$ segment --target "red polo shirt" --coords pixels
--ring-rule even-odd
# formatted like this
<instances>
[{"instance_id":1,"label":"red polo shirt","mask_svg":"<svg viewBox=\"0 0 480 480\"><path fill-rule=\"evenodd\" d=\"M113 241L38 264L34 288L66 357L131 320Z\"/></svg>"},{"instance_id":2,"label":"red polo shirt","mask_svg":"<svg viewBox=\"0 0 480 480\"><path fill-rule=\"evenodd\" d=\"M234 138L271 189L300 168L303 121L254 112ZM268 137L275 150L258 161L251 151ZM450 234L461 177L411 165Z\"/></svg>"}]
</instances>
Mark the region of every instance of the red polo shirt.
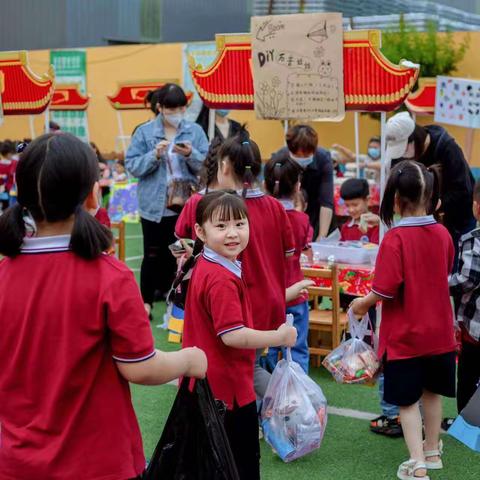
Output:
<instances>
[{"instance_id":1,"label":"red polo shirt","mask_svg":"<svg viewBox=\"0 0 480 480\"><path fill-rule=\"evenodd\" d=\"M242 253L241 258L244 277L252 307L253 321L256 329L263 330L275 329L285 321L286 302L285 297L286 282L285 261L286 255L293 254L295 250L295 242L291 225L283 206L277 199L264 195L258 188L247 191L246 205L248 210L250 227L250 239L247 247Z\"/></svg>"},{"instance_id":2,"label":"red polo shirt","mask_svg":"<svg viewBox=\"0 0 480 480\"><path fill-rule=\"evenodd\" d=\"M355 223L353 219L343 224L341 228L341 241L354 241L365 240L372 243L379 244L379 227L375 226L368 229L366 233L362 232L359 227L359 224Z\"/></svg>"},{"instance_id":3,"label":"red polo shirt","mask_svg":"<svg viewBox=\"0 0 480 480\"><path fill-rule=\"evenodd\" d=\"M300 257L303 251L309 248L313 237L313 229L309 222L309 217L304 213L294 209L293 202L280 200L285 209L292 228L295 244L295 251L293 255L287 258L285 262L286 270L286 285L288 287L304 279L301 269L300 261ZM308 300L308 294L305 294L287 304L288 307L300 304Z\"/></svg>"},{"instance_id":4,"label":"red polo shirt","mask_svg":"<svg viewBox=\"0 0 480 480\"><path fill-rule=\"evenodd\" d=\"M197 193L193 194L187 201L184 206L177 220L175 227L175 235L180 239L185 238L195 240L196 238L195 228L194 228L196 221L196 211L198 204L204 195L204 191Z\"/></svg>"},{"instance_id":5,"label":"red polo shirt","mask_svg":"<svg viewBox=\"0 0 480 480\"><path fill-rule=\"evenodd\" d=\"M227 403L228 409L233 409L235 404L241 407L255 401L255 393L253 387L253 374L255 351L250 349L239 349L226 346L221 339L222 334L245 327L253 328L251 312L245 285L241 277L241 269L237 263L233 263L205 247L204 252L198 259L194 268L188 290L186 303L183 336L183 347L197 346L206 352L208 360L207 377L215 397Z\"/></svg>"},{"instance_id":6,"label":"red polo shirt","mask_svg":"<svg viewBox=\"0 0 480 480\"><path fill-rule=\"evenodd\" d=\"M386 234L380 246L375 268L375 274L372 290L384 298L380 331L379 358L386 352L388 360L393 360L440 354L455 351L455 346L452 307L450 301L448 282L448 276L453 264L454 248L449 232L441 225L436 223L432 216L405 218Z\"/></svg>"},{"instance_id":7,"label":"red polo shirt","mask_svg":"<svg viewBox=\"0 0 480 480\"><path fill-rule=\"evenodd\" d=\"M131 401L128 382L119 374L115 361L137 362L155 355L151 330L134 277L124 264L110 256L102 255L96 259L87 261L68 251L69 235L26 239L21 255L0 261L0 420L1 427L0 480L62 480L67 479L98 480L125 480L139 475L145 467L141 435Z\"/></svg>"}]
</instances>

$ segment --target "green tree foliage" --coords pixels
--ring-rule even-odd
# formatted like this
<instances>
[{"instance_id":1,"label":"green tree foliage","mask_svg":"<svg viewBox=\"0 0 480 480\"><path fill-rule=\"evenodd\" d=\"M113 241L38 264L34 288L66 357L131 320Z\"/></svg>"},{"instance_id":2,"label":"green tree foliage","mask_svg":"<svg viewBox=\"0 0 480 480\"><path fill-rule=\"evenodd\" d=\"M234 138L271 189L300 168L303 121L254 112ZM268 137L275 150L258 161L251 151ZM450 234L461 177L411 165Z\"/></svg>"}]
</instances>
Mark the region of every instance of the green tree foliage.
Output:
<instances>
[{"instance_id":1,"label":"green tree foliage","mask_svg":"<svg viewBox=\"0 0 480 480\"><path fill-rule=\"evenodd\" d=\"M424 77L435 77L439 75L448 75L456 71L458 63L463 59L470 44L470 36L466 35L461 43L455 44L452 31L439 34L437 24L433 21L428 23L426 32L420 32L414 27L407 24L401 15L398 30L384 32L382 36L382 53L392 62L398 64L400 60L405 59L421 65L420 75Z\"/></svg>"}]
</instances>

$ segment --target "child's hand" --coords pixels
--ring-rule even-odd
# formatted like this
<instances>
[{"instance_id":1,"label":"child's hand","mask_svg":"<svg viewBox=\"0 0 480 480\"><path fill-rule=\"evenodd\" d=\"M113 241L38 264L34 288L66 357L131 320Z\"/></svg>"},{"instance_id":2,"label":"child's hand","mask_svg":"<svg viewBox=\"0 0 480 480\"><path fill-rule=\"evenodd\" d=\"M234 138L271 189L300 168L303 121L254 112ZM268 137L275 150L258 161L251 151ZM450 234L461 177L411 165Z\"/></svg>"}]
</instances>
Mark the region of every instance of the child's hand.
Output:
<instances>
[{"instance_id":1,"label":"child's hand","mask_svg":"<svg viewBox=\"0 0 480 480\"><path fill-rule=\"evenodd\" d=\"M315 285L315 282L311 280L302 280L292 285L286 289L286 301L289 302L294 300L301 296L301 295L308 294L308 287Z\"/></svg>"},{"instance_id":2,"label":"child's hand","mask_svg":"<svg viewBox=\"0 0 480 480\"><path fill-rule=\"evenodd\" d=\"M361 215L361 220L363 220L368 226L368 228L373 228L371 227L379 226L380 222L380 217L377 215L370 212Z\"/></svg>"},{"instance_id":3,"label":"child's hand","mask_svg":"<svg viewBox=\"0 0 480 480\"><path fill-rule=\"evenodd\" d=\"M290 326L285 323L280 326L277 330L280 336L282 345L288 347L292 347L296 344L297 336L297 332L296 327Z\"/></svg>"},{"instance_id":4,"label":"child's hand","mask_svg":"<svg viewBox=\"0 0 480 480\"><path fill-rule=\"evenodd\" d=\"M181 350L185 353L188 366L185 374L186 376L201 379L205 378L208 365L207 358L203 350L196 347L191 347Z\"/></svg>"},{"instance_id":5,"label":"child's hand","mask_svg":"<svg viewBox=\"0 0 480 480\"><path fill-rule=\"evenodd\" d=\"M353 300L350 305L350 308L355 316L360 317L362 317L368 313L369 307L366 303L364 299L360 297Z\"/></svg>"}]
</instances>

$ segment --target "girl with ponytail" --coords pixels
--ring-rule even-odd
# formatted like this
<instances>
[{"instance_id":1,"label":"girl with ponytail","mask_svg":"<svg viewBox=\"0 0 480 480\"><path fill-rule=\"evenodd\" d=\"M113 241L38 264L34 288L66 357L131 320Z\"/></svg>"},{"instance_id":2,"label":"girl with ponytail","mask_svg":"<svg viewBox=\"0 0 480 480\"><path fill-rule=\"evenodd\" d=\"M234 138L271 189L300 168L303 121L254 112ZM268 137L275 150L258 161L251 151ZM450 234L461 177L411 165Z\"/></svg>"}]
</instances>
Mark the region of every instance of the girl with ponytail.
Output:
<instances>
[{"instance_id":1,"label":"girl with ponytail","mask_svg":"<svg viewBox=\"0 0 480 480\"><path fill-rule=\"evenodd\" d=\"M0 472L8 478L140 478L145 466L141 435L131 401L128 381L143 384L162 384L182 375L204 377L207 357L199 349L187 349L174 353L164 353L155 349L151 329L133 273L114 257L102 253L111 246L112 234L83 208L96 200L98 189L98 166L95 154L89 146L72 135L63 133L43 135L32 142L22 153L17 169L18 203L0 217L0 253L7 257L0 262L0 399L0 416L2 439L0 451ZM89 459L88 464L79 461L78 452Z\"/></svg>"},{"instance_id":2,"label":"girl with ponytail","mask_svg":"<svg viewBox=\"0 0 480 480\"><path fill-rule=\"evenodd\" d=\"M383 360L384 380L384 401L400 407L400 419L410 458L399 466L397 474L399 479L428 478L427 469L442 469L442 442L439 437L442 414L442 396L455 397L455 352L454 327L448 282L454 259L454 248L452 240L446 228L436 222L432 214L438 205L439 189L437 172L414 161L402 161L393 167L389 176L380 210L380 217L387 226L394 226L385 235L380 247L376 262L372 291L367 297L355 299L351 306L355 315L364 316L378 301L382 301L382 318L378 356ZM421 400L422 405L425 435L424 442L422 436L422 416L419 405ZM394 215L402 218L394 223Z\"/></svg>"},{"instance_id":3,"label":"girl with ponytail","mask_svg":"<svg viewBox=\"0 0 480 480\"><path fill-rule=\"evenodd\" d=\"M295 197L300 191L303 168L288 155L284 154L271 159L265 166L264 173L264 181L266 190L269 194L278 199L285 209L293 231L295 240L295 253L287 259L284 266L286 274L287 287L305 279L301 270L300 259L302 252L309 249L313 234L313 229L310 225L309 218L306 214L295 209L294 204ZM292 350L292 357L308 375L309 360L308 337L309 321L308 292L287 304L286 314L291 313L294 318L294 324L298 334L296 343ZM268 356L269 366L273 369L278 360L279 348L274 347L269 349Z\"/></svg>"},{"instance_id":4,"label":"girl with ponytail","mask_svg":"<svg viewBox=\"0 0 480 480\"><path fill-rule=\"evenodd\" d=\"M244 197L248 212L250 227L250 237L248 245L242 253L242 265L244 277L252 306L254 327L259 330L270 330L275 329L284 322L286 306L285 292L287 285L284 259L295 252L295 243L291 225L284 208L278 200L264 194L257 182L262 166L260 151L244 126L236 136L228 139L223 143L218 154L218 179L220 188L235 190ZM257 395L261 398L264 396L270 375L258 365L258 360L262 352L258 351L255 373L255 387Z\"/></svg>"},{"instance_id":5,"label":"girl with ponytail","mask_svg":"<svg viewBox=\"0 0 480 480\"><path fill-rule=\"evenodd\" d=\"M218 182L217 178L218 166L217 156L222 143L222 141L216 136L210 145L201 173L201 182L204 187L199 192L192 195L187 201L177 220L175 227L175 236L180 239L196 239L195 226L196 213L197 205L206 193L218 189Z\"/></svg>"}]
</instances>

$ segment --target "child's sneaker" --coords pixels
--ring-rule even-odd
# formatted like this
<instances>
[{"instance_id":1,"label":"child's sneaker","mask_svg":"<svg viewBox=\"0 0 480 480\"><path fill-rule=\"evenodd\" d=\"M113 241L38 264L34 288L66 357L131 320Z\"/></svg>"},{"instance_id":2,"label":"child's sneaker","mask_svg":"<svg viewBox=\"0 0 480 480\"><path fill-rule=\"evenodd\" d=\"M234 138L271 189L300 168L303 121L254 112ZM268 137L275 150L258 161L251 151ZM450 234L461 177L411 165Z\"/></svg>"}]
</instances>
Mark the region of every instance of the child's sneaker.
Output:
<instances>
[{"instance_id":1,"label":"child's sneaker","mask_svg":"<svg viewBox=\"0 0 480 480\"><path fill-rule=\"evenodd\" d=\"M370 421L370 430L375 433L391 437L403 437L403 431L401 425L400 420L398 416L394 417L389 417L382 415Z\"/></svg>"}]
</instances>

